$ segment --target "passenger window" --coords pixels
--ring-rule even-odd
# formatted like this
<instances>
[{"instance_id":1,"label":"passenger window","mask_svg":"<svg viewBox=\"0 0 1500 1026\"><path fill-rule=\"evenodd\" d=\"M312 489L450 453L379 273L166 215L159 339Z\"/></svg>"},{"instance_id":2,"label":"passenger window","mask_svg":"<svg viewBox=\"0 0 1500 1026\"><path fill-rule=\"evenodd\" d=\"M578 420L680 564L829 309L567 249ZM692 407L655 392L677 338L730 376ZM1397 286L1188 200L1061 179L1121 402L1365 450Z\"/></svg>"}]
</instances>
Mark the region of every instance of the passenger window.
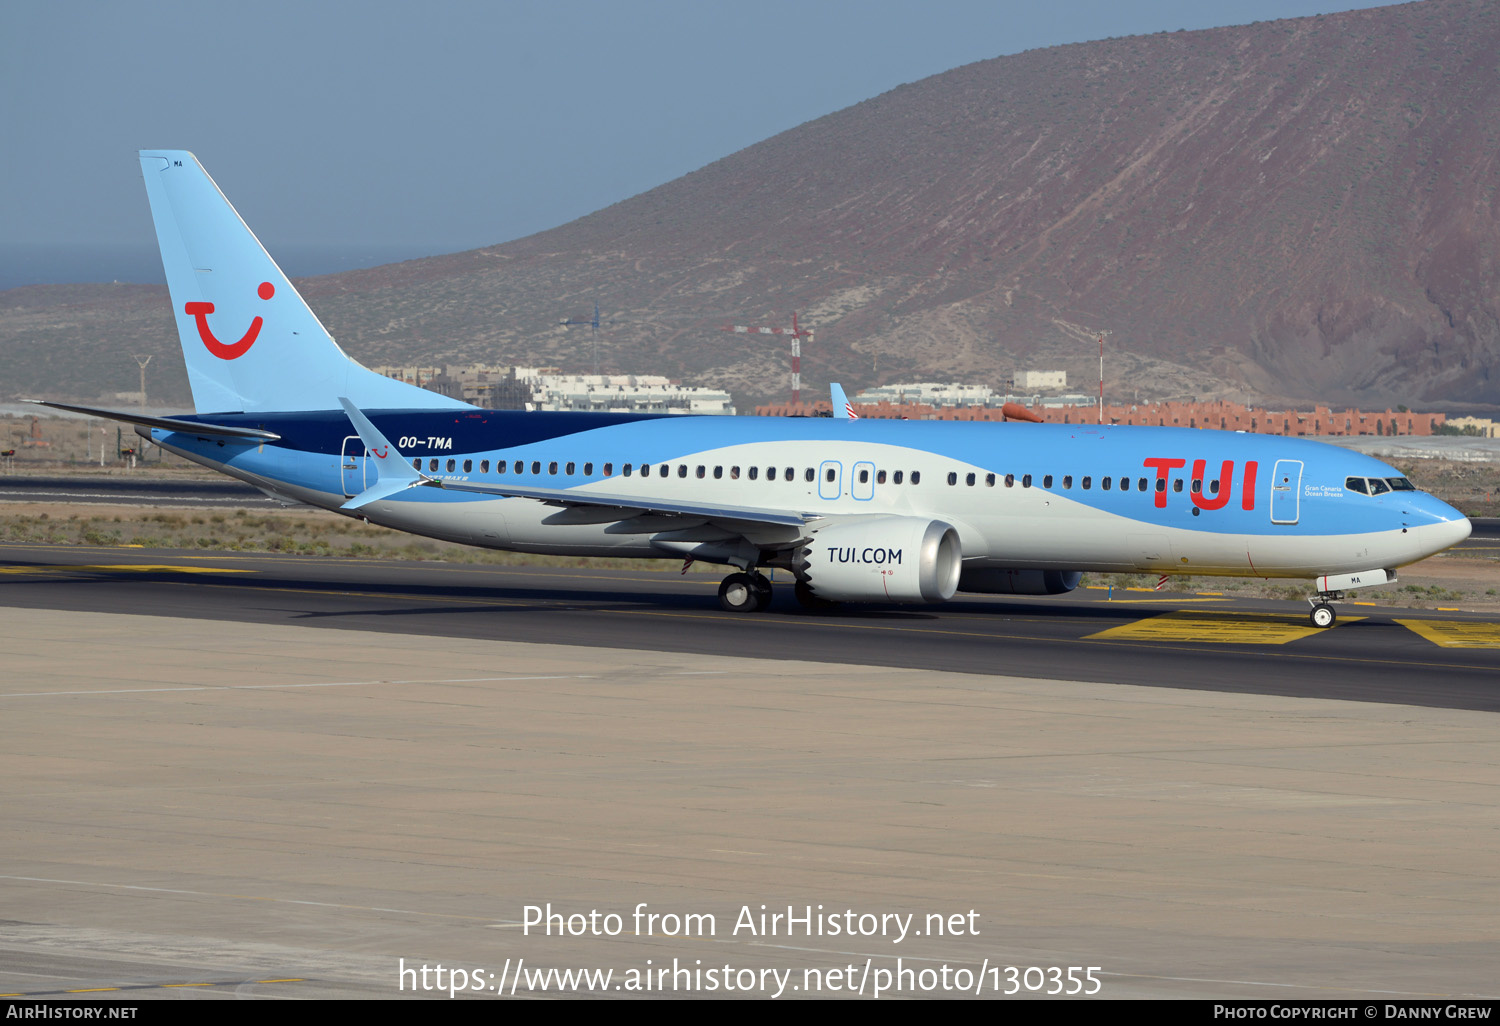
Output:
<instances>
[{"instance_id":1,"label":"passenger window","mask_svg":"<svg viewBox=\"0 0 1500 1026\"><path fill-rule=\"evenodd\" d=\"M1148 489L1148 480L1144 477L1138 478L1137 486L1137 490L1143 492Z\"/></svg>"},{"instance_id":2,"label":"passenger window","mask_svg":"<svg viewBox=\"0 0 1500 1026\"><path fill-rule=\"evenodd\" d=\"M920 472L915 470L911 472L911 484L918 485L920 481Z\"/></svg>"},{"instance_id":3,"label":"passenger window","mask_svg":"<svg viewBox=\"0 0 1500 1026\"><path fill-rule=\"evenodd\" d=\"M489 460L486 459L481 461L480 468L480 472L483 474L488 474L489 470Z\"/></svg>"},{"instance_id":4,"label":"passenger window","mask_svg":"<svg viewBox=\"0 0 1500 1026\"><path fill-rule=\"evenodd\" d=\"M826 472L825 477L827 482L830 483L834 482L836 476L836 472L834 468L829 468Z\"/></svg>"},{"instance_id":5,"label":"passenger window","mask_svg":"<svg viewBox=\"0 0 1500 1026\"><path fill-rule=\"evenodd\" d=\"M612 476L613 472L613 466L612 462L606 462L603 466L603 476L608 477Z\"/></svg>"},{"instance_id":6,"label":"passenger window","mask_svg":"<svg viewBox=\"0 0 1500 1026\"><path fill-rule=\"evenodd\" d=\"M1220 489L1220 483L1217 479L1209 483L1210 494L1217 495Z\"/></svg>"},{"instance_id":7,"label":"passenger window","mask_svg":"<svg viewBox=\"0 0 1500 1026\"><path fill-rule=\"evenodd\" d=\"M1202 483L1201 479L1194 479L1191 484L1191 492L1194 494L1200 494L1202 490Z\"/></svg>"},{"instance_id":8,"label":"passenger window","mask_svg":"<svg viewBox=\"0 0 1500 1026\"><path fill-rule=\"evenodd\" d=\"M766 473L766 477L768 481L772 481L776 480L777 474L777 468L773 467L768 467Z\"/></svg>"},{"instance_id":9,"label":"passenger window","mask_svg":"<svg viewBox=\"0 0 1500 1026\"><path fill-rule=\"evenodd\" d=\"M973 487L976 483L976 476L973 472L966 475L966 484Z\"/></svg>"},{"instance_id":10,"label":"passenger window","mask_svg":"<svg viewBox=\"0 0 1500 1026\"><path fill-rule=\"evenodd\" d=\"M513 473L519 474L523 472L524 465L522 461L518 460L514 462L513 469Z\"/></svg>"},{"instance_id":11,"label":"passenger window","mask_svg":"<svg viewBox=\"0 0 1500 1026\"><path fill-rule=\"evenodd\" d=\"M419 471L421 470L420 459L413 459L412 462L413 469Z\"/></svg>"},{"instance_id":12,"label":"passenger window","mask_svg":"<svg viewBox=\"0 0 1500 1026\"><path fill-rule=\"evenodd\" d=\"M859 473L859 481L861 484L868 483L870 479L869 471L866 469L861 469ZM970 483L972 483L972 474L971 479Z\"/></svg>"},{"instance_id":13,"label":"passenger window","mask_svg":"<svg viewBox=\"0 0 1500 1026\"><path fill-rule=\"evenodd\" d=\"M795 469L791 467L784 468L784 479L789 482L794 481L795 477Z\"/></svg>"},{"instance_id":14,"label":"passenger window","mask_svg":"<svg viewBox=\"0 0 1500 1026\"><path fill-rule=\"evenodd\" d=\"M1155 490L1158 492L1166 492L1166 480L1163 478L1158 478L1156 482Z\"/></svg>"},{"instance_id":15,"label":"passenger window","mask_svg":"<svg viewBox=\"0 0 1500 1026\"><path fill-rule=\"evenodd\" d=\"M584 476L593 476L593 468L594 466L592 462L587 462L584 466Z\"/></svg>"},{"instance_id":16,"label":"passenger window","mask_svg":"<svg viewBox=\"0 0 1500 1026\"><path fill-rule=\"evenodd\" d=\"M554 460L549 463L548 474L555 476L558 472L558 463Z\"/></svg>"},{"instance_id":17,"label":"passenger window","mask_svg":"<svg viewBox=\"0 0 1500 1026\"><path fill-rule=\"evenodd\" d=\"M730 468L730 476L731 480L737 480L740 476L740 469L737 465Z\"/></svg>"},{"instance_id":18,"label":"passenger window","mask_svg":"<svg viewBox=\"0 0 1500 1026\"><path fill-rule=\"evenodd\" d=\"M639 466L639 472L642 477L650 477L651 468L649 464L643 464ZM626 468L626 473L629 474L629 466L627 463Z\"/></svg>"},{"instance_id":19,"label":"passenger window","mask_svg":"<svg viewBox=\"0 0 1500 1026\"><path fill-rule=\"evenodd\" d=\"M1090 490L1091 486L1091 476L1084 476L1081 480L1081 487L1085 490Z\"/></svg>"},{"instance_id":20,"label":"passenger window","mask_svg":"<svg viewBox=\"0 0 1500 1026\"><path fill-rule=\"evenodd\" d=\"M1062 485L1065 490L1070 490L1072 486L1072 475L1065 475L1062 480Z\"/></svg>"},{"instance_id":21,"label":"passenger window","mask_svg":"<svg viewBox=\"0 0 1500 1026\"><path fill-rule=\"evenodd\" d=\"M688 469L687 465L678 465L678 478L685 478L688 473Z\"/></svg>"},{"instance_id":22,"label":"passenger window","mask_svg":"<svg viewBox=\"0 0 1500 1026\"><path fill-rule=\"evenodd\" d=\"M812 483L815 479L815 472L813 468L810 467L805 470L805 481Z\"/></svg>"},{"instance_id":23,"label":"passenger window","mask_svg":"<svg viewBox=\"0 0 1500 1026\"><path fill-rule=\"evenodd\" d=\"M988 473L985 480L986 486L993 487L996 483L996 475L992 473Z\"/></svg>"},{"instance_id":24,"label":"passenger window","mask_svg":"<svg viewBox=\"0 0 1500 1026\"><path fill-rule=\"evenodd\" d=\"M1376 478L1369 479L1370 492L1371 496L1383 494L1391 490L1384 480Z\"/></svg>"},{"instance_id":25,"label":"passenger window","mask_svg":"<svg viewBox=\"0 0 1500 1026\"><path fill-rule=\"evenodd\" d=\"M950 486L957 485L957 476L956 472L950 472L947 476L947 481Z\"/></svg>"},{"instance_id":26,"label":"passenger window","mask_svg":"<svg viewBox=\"0 0 1500 1026\"><path fill-rule=\"evenodd\" d=\"M716 479L722 479L723 475L723 469L722 464L714 467L713 477Z\"/></svg>"},{"instance_id":27,"label":"passenger window","mask_svg":"<svg viewBox=\"0 0 1500 1026\"><path fill-rule=\"evenodd\" d=\"M531 468L531 473L534 475L540 475L541 471L541 465L540 461L533 461Z\"/></svg>"},{"instance_id":28,"label":"passenger window","mask_svg":"<svg viewBox=\"0 0 1500 1026\"><path fill-rule=\"evenodd\" d=\"M877 484L884 485L887 480L887 473L884 469L877 472L877 479L876 477Z\"/></svg>"},{"instance_id":29,"label":"passenger window","mask_svg":"<svg viewBox=\"0 0 1500 1026\"><path fill-rule=\"evenodd\" d=\"M703 479L706 475L706 468L702 465L698 465L696 468L695 474L698 479Z\"/></svg>"},{"instance_id":30,"label":"passenger window","mask_svg":"<svg viewBox=\"0 0 1500 1026\"><path fill-rule=\"evenodd\" d=\"M436 472L438 469L438 465L439 461L435 458L429 460L429 472Z\"/></svg>"},{"instance_id":31,"label":"passenger window","mask_svg":"<svg viewBox=\"0 0 1500 1026\"><path fill-rule=\"evenodd\" d=\"M1127 491L1130 489L1130 479L1127 477L1120 477L1119 482L1120 490Z\"/></svg>"},{"instance_id":32,"label":"passenger window","mask_svg":"<svg viewBox=\"0 0 1500 1026\"><path fill-rule=\"evenodd\" d=\"M899 485L903 483L903 471L898 470L893 473L892 480L895 485Z\"/></svg>"},{"instance_id":33,"label":"passenger window","mask_svg":"<svg viewBox=\"0 0 1500 1026\"><path fill-rule=\"evenodd\" d=\"M1049 474L1043 477L1043 487L1049 489L1053 487L1053 476Z\"/></svg>"},{"instance_id":34,"label":"passenger window","mask_svg":"<svg viewBox=\"0 0 1500 1026\"><path fill-rule=\"evenodd\" d=\"M1006 474L1004 480L1005 487L1010 488L1014 486L1015 482L1015 478L1014 474Z\"/></svg>"},{"instance_id":35,"label":"passenger window","mask_svg":"<svg viewBox=\"0 0 1500 1026\"><path fill-rule=\"evenodd\" d=\"M463 469L464 473L471 473L473 464L471 459L466 459L463 464Z\"/></svg>"},{"instance_id":36,"label":"passenger window","mask_svg":"<svg viewBox=\"0 0 1500 1026\"><path fill-rule=\"evenodd\" d=\"M1108 477L1102 478L1102 488L1105 490L1110 490L1112 485L1112 478Z\"/></svg>"},{"instance_id":37,"label":"passenger window","mask_svg":"<svg viewBox=\"0 0 1500 1026\"><path fill-rule=\"evenodd\" d=\"M664 477L670 477L671 467L669 464L663 464L659 465L658 472L659 476Z\"/></svg>"},{"instance_id":38,"label":"passenger window","mask_svg":"<svg viewBox=\"0 0 1500 1026\"><path fill-rule=\"evenodd\" d=\"M622 472L623 476L628 477L632 476L632 464L627 463L622 466Z\"/></svg>"},{"instance_id":39,"label":"passenger window","mask_svg":"<svg viewBox=\"0 0 1500 1026\"><path fill-rule=\"evenodd\" d=\"M451 458L446 461L446 471L451 473L455 471L456 467L456 460Z\"/></svg>"},{"instance_id":40,"label":"passenger window","mask_svg":"<svg viewBox=\"0 0 1500 1026\"><path fill-rule=\"evenodd\" d=\"M1180 493L1183 489L1183 480L1179 478L1173 481L1173 490Z\"/></svg>"},{"instance_id":41,"label":"passenger window","mask_svg":"<svg viewBox=\"0 0 1500 1026\"><path fill-rule=\"evenodd\" d=\"M565 474L572 477L575 473L575 463L571 462L568 462L565 467Z\"/></svg>"},{"instance_id":42,"label":"passenger window","mask_svg":"<svg viewBox=\"0 0 1500 1026\"><path fill-rule=\"evenodd\" d=\"M1022 479L1022 488L1030 488L1032 484L1032 474L1025 474Z\"/></svg>"},{"instance_id":43,"label":"passenger window","mask_svg":"<svg viewBox=\"0 0 1500 1026\"><path fill-rule=\"evenodd\" d=\"M759 472L759 468L755 466L748 467L748 478L753 481L758 479Z\"/></svg>"}]
</instances>

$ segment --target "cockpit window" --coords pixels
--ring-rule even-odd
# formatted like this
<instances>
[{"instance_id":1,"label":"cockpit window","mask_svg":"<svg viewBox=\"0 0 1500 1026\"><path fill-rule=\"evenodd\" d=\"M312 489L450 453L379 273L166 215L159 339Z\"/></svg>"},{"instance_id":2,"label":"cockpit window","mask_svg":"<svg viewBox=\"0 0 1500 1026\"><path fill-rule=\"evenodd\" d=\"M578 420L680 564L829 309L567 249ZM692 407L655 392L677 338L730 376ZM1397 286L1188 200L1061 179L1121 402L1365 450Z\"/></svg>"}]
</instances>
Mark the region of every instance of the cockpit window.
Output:
<instances>
[{"instance_id":1,"label":"cockpit window","mask_svg":"<svg viewBox=\"0 0 1500 1026\"><path fill-rule=\"evenodd\" d=\"M1393 478L1385 479L1387 483L1393 491L1416 491L1415 487L1409 480L1404 477L1397 477Z\"/></svg>"},{"instance_id":2,"label":"cockpit window","mask_svg":"<svg viewBox=\"0 0 1500 1026\"><path fill-rule=\"evenodd\" d=\"M1370 495L1379 495L1391 491L1390 486L1382 479L1369 479L1370 491Z\"/></svg>"},{"instance_id":3,"label":"cockpit window","mask_svg":"<svg viewBox=\"0 0 1500 1026\"><path fill-rule=\"evenodd\" d=\"M1363 494L1369 494L1368 487L1365 479L1357 477L1347 477L1345 484L1346 489Z\"/></svg>"}]
</instances>

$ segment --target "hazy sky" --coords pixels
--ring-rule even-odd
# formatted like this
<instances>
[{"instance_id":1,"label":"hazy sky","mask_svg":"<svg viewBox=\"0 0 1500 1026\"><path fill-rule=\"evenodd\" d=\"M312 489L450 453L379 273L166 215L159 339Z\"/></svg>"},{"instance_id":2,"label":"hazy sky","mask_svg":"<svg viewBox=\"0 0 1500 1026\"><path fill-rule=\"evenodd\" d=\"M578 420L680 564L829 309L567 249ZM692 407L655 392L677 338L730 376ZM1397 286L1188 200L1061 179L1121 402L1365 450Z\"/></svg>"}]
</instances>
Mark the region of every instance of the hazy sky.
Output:
<instances>
[{"instance_id":1,"label":"hazy sky","mask_svg":"<svg viewBox=\"0 0 1500 1026\"><path fill-rule=\"evenodd\" d=\"M135 150L176 147L194 151L268 248L295 275L499 243L552 227L649 189L786 129L912 81L973 61L1045 46L1116 36L1234 24L1373 6L1359 0L859 0L698 0L494 0L490 2L283 2L0 0L0 188L0 286L77 276L58 255L105 249L154 254L154 240ZM160 281L160 269L121 258L123 271L98 276Z\"/></svg>"}]
</instances>

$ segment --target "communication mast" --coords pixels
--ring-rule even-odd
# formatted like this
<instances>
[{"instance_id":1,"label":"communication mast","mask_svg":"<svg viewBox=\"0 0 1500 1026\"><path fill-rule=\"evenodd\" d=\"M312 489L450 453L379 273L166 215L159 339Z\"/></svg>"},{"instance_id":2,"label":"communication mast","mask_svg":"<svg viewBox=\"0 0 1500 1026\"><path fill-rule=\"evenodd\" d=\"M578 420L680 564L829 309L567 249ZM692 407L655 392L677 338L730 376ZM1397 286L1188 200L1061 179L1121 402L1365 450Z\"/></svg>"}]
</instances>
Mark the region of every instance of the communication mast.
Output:
<instances>
[{"instance_id":1,"label":"communication mast","mask_svg":"<svg viewBox=\"0 0 1500 1026\"><path fill-rule=\"evenodd\" d=\"M791 329L760 326L728 325L721 327L723 331L742 334L779 335L791 337L791 401L793 405L800 405L800 371L801 341L805 336L811 344L814 333L812 329L801 329L798 323L797 314L793 311Z\"/></svg>"},{"instance_id":2,"label":"communication mast","mask_svg":"<svg viewBox=\"0 0 1500 1026\"><path fill-rule=\"evenodd\" d=\"M1099 386L1098 409L1098 422L1102 424L1104 386L1104 344L1105 336L1112 333L1107 330L1098 332L1099 358Z\"/></svg>"}]
</instances>

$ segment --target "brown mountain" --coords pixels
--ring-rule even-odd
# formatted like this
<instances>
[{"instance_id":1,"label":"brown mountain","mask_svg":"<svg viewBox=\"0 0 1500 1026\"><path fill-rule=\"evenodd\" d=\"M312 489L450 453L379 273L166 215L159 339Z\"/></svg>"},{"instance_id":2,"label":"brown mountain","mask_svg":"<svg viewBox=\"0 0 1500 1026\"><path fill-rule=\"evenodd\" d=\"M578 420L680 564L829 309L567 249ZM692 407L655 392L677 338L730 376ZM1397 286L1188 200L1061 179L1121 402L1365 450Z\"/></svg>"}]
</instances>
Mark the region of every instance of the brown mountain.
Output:
<instances>
[{"instance_id":1,"label":"brown mountain","mask_svg":"<svg viewBox=\"0 0 1500 1026\"><path fill-rule=\"evenodd\" d=\"M818 331L803 360L810 390L834 376L849 386L918 378L1000 382L1017 368L1066 368L1084 391L1094 386L1094 329L1110 329L1110 394L1282 397L1368 404L1500 401L1500 196L1500 6L1487 0L1426 0L1408 5L1230 28L1123 38L1029 52L957 68L795 128L651 191L556 229L502 246L301 282L304 293L346 349L366 363L468 361L536 363L588 370L589 332L557 325L598 302L611 320L601 344L605 365L731 386L744 401L786 394L785 347L719 333L721 323L785 323L794 309ZM83 351L114 362L111 390L135 380L129 352L163 352L172 331L160 289L58 286L0 293L0 377L17 389L98 393ZM51 366L16 356L20 339L41 339Z\"/></svg>"}]
</instances>

